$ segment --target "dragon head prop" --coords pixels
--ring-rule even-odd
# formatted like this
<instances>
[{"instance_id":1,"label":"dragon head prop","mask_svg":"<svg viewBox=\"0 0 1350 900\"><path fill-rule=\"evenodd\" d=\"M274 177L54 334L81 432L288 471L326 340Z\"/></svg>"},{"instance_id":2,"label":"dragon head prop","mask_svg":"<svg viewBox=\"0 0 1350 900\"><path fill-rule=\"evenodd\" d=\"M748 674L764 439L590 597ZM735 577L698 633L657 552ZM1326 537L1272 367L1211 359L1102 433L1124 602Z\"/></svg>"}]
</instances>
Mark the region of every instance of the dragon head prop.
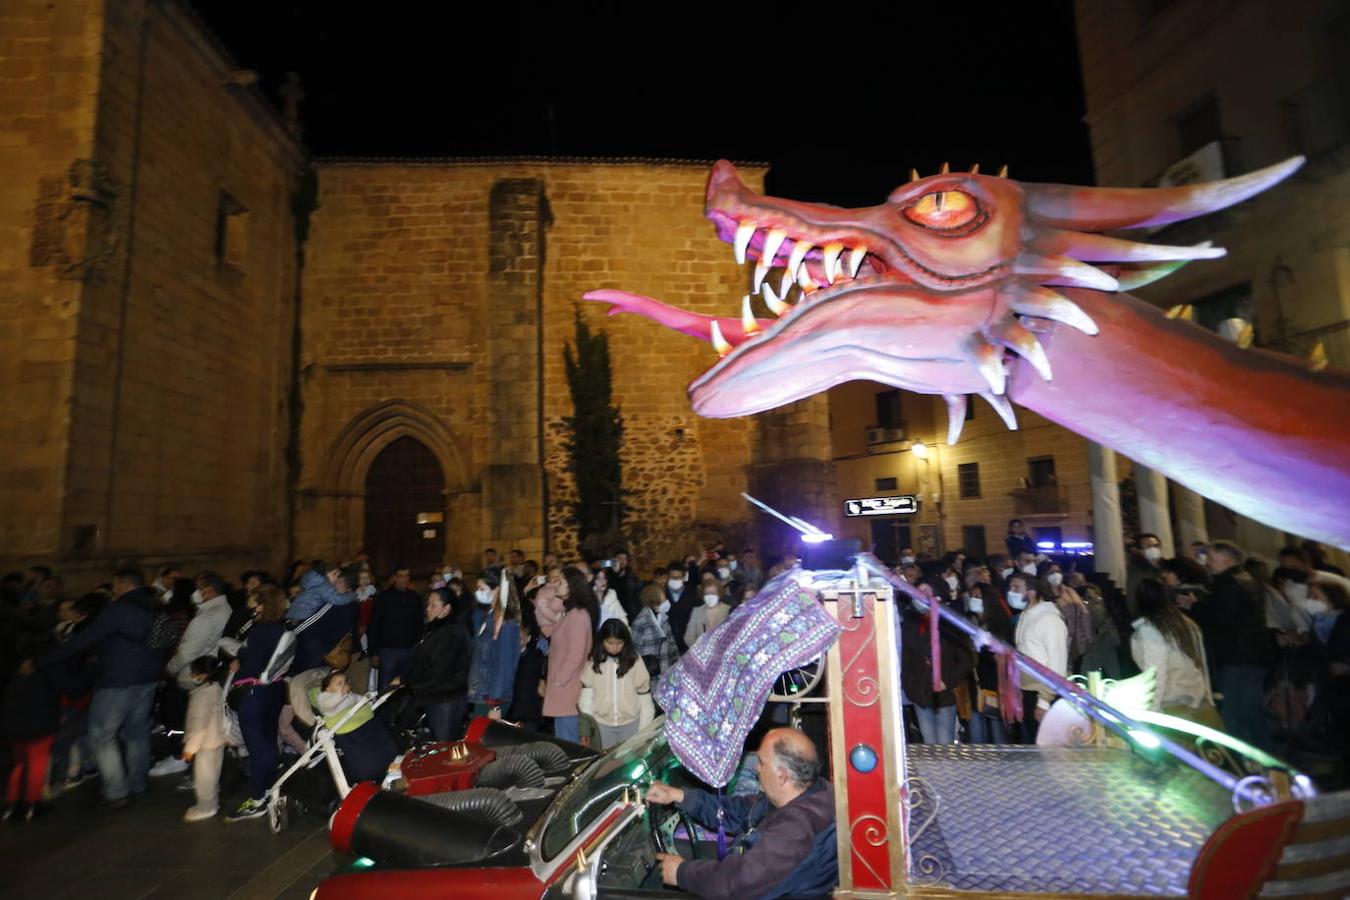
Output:
<instances>
[{"instance_id":1,"label":"dragon head prop","mask_svg":"<svg viewBox=\"0 0 1350 900\"><path fill-rule=\"evenodd\" d=\"M868 379L915 392L944 395L950 412L949 443L958 439L969 394L982 395L1013 429L1017 425L1007 394L1011 369L1021 359L1047 382L1054 375L1040 335L1062 325L1094 336L1098 324L1070 297L1078 291L1117 292L1139 287L1171 273L1190 260L1219 257L1225 252L1209 245L1166 246L1133 241L1100 232L1158 227L1222 209L1265 190L1299 168L1301 157L1220 182L1148 189L1023 184L999 174L942 171L926 178L914 173L879 206L851 209L768 197L747 188L729 161L716 162L707 184L705 214L740 263L753 262L753 292L740 298L740 315L723 318L692 314L645 296L614 290L591 291L584 298L611 304L610 313L633 312L714 344L721 358L689 387L694 411L708 417L736 417L775 408L851 380ZM754 316L752 294L760 294L772 318Z\"/></svg>"}]
</instances>

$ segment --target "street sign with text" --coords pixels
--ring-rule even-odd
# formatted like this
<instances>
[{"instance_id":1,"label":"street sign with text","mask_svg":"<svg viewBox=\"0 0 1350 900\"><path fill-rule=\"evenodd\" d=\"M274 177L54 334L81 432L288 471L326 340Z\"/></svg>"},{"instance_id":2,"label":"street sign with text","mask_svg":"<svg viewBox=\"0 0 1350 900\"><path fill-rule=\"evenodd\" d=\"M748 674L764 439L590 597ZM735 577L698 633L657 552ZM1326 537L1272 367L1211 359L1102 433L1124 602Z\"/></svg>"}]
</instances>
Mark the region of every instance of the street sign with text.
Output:
<instances>
[{"instance_id":1,"label":"street sign with text","mask_svg":"<svg viewBox=\"0 0 1350 900\"><path fill-rule=\"evenodd\" d=\"M850 499L844 501L845 513L846 517L909 514L917 512L917 497L908 495L870 498Z\"/></svg>"}]
</instances>

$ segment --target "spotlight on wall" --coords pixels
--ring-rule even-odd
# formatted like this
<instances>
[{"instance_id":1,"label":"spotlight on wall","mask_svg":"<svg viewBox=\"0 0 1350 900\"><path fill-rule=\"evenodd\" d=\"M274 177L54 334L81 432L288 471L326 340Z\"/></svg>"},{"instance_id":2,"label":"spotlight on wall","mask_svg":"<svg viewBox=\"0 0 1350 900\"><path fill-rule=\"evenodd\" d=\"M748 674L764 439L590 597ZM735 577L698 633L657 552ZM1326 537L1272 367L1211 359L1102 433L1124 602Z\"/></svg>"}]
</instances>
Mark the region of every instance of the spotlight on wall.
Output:
<instances>
[{"instance_id":1,"label":"spotlight on wall","mask_svg":"<svg viewBox=\"0 0 1350 900\"><path fill-rule=\"evenodd\" d=\"M926 460L928 457L928 449L922 441L914 441L911 446L911 451L915 457L921 460Z\"/></svg>"}]
</instances>

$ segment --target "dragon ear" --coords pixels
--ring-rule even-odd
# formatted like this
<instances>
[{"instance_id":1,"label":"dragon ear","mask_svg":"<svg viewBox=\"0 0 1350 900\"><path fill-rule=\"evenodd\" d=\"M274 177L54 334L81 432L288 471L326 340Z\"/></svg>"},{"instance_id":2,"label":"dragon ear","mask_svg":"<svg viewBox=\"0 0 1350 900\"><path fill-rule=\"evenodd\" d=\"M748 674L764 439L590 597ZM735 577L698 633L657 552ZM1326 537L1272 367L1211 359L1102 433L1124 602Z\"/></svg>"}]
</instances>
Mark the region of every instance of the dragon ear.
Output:
<instances>
[{"instance_id":1,"label":"dragon ear","mask_svg":"<svg viewBox=\"0 0 1350 900\"><path fill-rule=\"evenodd\" d=\"M1121 229L1164 225L1224 209L1263 191L1289 176L1305 162L1304 157L1296 156L1275 165L1234 178L1213 182L1162 188L1077 187L1060 185L1024 184L1027 215L1039 223L1085 231Z\"/></svg>"}]
</instances>

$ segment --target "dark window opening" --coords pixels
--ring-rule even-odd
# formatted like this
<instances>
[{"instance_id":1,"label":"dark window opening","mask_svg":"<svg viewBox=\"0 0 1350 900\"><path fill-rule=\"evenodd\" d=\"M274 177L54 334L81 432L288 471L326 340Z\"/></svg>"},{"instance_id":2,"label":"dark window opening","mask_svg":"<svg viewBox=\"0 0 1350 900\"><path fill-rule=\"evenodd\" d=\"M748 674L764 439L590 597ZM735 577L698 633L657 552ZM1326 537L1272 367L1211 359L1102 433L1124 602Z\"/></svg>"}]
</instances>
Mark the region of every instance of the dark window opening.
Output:
<instances>
[{"instance_id":1,"label":"dark window opening","mask_svg":"<svg viewBox=\"0 0 1350 900\"><path fill-rule=\"evenodd\" d=\"M1222 139L1219 107L1216 96L1209 94L1199 100L1175 118L1174 122L1179 148L1179 156L1184 157L1189 155L1209 144Z\"/></svg>"},{"instance_id":2,"label":"dark window opening","mask_svg":"<svg viewBox=\"0 0 1350 900\"><path fill-rule=\"evenodd\" d=\"M877 393L875 397L877 424L879 428L897 429L902 427L900 390L891 390Z\"/></svg>"},{"instance_id":3,"label":"dark window opening","mask_svg":"<svg viewBox=\"0 0 1350 900\"><path fill-rule=\"evenodd\" d=\"M968 558L977 558L982 559L987 557L986 540L986 530L984 525L962 526L962 538L963 546Z\"/></svg>"},{"instance_id":4,"label":"dark window opening","mask_svg":"<svg viewBox=\"0 0 1350 900\"><path fill-rule=\"evenodd\" d=\"M1033 488L1042 487L1050 487L1057 484L1055 469L1055 462L1053 456L1033 458L1028 460L1028 486Z\"/></svg>"},{"instance_id":5,"label":"dark window opening","mask_svg":"<svg viewBox=\"0 0 1350 900\"><path fill-rule=\"evenodd\" d=\"M968 463L958 465L958 474L960 497L962 499L978 498L981 496L980 489L979 463Z\"/></svg>"},{"instance_id":6,"label":"dark window opening","mask_svg":"<svg viewBox=\"0 0 1350 900\"><path fill-rule=\"evenodd\" d=\"M898 479L895 477L875 478L875 490L879 492L884 491L893 491L898 490Z\"/></svg>"}]
</instances>

